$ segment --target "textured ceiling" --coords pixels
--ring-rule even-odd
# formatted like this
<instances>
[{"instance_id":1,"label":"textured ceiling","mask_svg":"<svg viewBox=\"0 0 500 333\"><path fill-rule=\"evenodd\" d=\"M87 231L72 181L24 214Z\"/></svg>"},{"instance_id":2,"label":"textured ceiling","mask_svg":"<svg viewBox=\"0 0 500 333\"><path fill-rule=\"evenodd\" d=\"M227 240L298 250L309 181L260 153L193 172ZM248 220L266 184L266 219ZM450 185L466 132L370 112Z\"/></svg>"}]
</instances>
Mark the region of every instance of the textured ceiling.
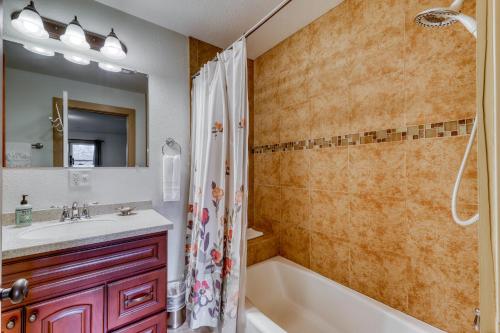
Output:
<instances>
[{"instance_id":1,"label":"textured ceiling","mask_svg":"<svg viewBox=\"0 0 500 333\"><path fill-rule=\"evenodd\" d=\"M97 1L180 33L188 36L192 36L221 47L227 46L279 4L283 0L161 0L97 0Z\"/></svg>"},{"instance_id":2,"label":"textured ceiling","mask_svg":"<svg viewBox=\"0 0 500 333\"><path fill-rule=\"evenodd\" d=\"M275 8L283 0L144 0L95 0L104 4L154 23L187 36L191 36L223 48L228 46ZM298 30L340 3L343 0L293 0L286 8L249 39L248 50L249 58L255 58Z\"/></svg>"}]
</instances>

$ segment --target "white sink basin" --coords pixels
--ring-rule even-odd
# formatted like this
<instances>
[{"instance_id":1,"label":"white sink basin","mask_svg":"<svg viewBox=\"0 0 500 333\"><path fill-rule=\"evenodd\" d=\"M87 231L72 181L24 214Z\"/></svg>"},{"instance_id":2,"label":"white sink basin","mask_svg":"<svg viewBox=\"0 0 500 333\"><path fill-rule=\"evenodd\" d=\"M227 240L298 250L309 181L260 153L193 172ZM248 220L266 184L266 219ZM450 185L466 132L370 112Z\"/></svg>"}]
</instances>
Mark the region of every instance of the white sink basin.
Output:
<instances>
[{"instance_id":1,"label":"white sink basin","mask_svg":"<svg viewBox=\"0 0 500 333\"><path fill-rule=\"evenodd\" d=\"M58 239L73 234L79 238L89 237L101 234L104 231L111 226L117 223L115 220L96 219L92 219L90 220L84 220L64 222L50 224L41 226L31 227L29 229L19 233L18 237L22 239L31 240Z\"/></svg>"}]
</instances>

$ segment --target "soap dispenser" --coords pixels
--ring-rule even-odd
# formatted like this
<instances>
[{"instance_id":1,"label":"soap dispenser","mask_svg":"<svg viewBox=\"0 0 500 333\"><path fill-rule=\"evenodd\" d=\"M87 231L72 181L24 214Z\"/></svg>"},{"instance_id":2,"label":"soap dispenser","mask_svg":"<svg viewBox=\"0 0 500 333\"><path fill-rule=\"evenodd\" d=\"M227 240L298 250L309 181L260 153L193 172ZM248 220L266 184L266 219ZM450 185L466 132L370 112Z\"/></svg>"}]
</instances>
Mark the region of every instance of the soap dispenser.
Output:
<instances>
[{"instance_id":1,"label":"soap dispenser","mask_svg":"<svg viewBox=\"0 0 500 333\"><path fill-rule=\"evenodd\" d=\"M16 227L21 227L30 226L32 223L32 206L28 204L28 202L25 198L29 195L22 195L22 201L21 201L19 206L16 207L15 213L15 217Z\"/></svg>"}]
</instances>

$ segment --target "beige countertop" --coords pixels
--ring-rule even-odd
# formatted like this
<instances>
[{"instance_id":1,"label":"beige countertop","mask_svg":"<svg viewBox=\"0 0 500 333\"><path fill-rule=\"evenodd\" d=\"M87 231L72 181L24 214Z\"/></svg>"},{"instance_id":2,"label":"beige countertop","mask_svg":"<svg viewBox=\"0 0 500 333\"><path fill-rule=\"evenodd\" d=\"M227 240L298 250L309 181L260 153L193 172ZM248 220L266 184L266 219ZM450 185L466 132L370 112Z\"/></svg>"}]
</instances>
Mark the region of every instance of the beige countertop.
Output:
<instances>
[{"instance_id":1,"label":"beige countertop","mask_svg":"<svg viewBox=\"0 0 500 333\"><path fill-rule=\"evenodd\" d=\"M4 260L30 255L92 244L155 233L173 229L173 223L152 209L138 210L135 215L121 216L117 214L109 214L96 216L89 220L82 220L71 222L48 221L33 223L30 227L17 228L12 225L2 227L2 256Z\"/></svg>"}]
</instances>

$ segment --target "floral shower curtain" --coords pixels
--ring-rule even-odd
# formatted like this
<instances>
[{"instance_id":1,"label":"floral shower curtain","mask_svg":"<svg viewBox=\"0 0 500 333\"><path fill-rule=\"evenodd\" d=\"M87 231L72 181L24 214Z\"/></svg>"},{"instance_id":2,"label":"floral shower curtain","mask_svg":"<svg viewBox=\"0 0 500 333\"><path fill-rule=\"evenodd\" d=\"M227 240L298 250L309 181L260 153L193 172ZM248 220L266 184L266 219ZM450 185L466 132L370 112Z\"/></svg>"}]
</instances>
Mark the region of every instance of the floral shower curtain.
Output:
<instances>
[{"instance_id":1,"label":"floral shower curtain","mask_svg":"<svg viewBox=\"0 0 500 333\"><path fill-rule=\"evenodd\" d=\"M218 55L217 61L210 62L203 67L200 75L193 80L192 97L192 143L190 199L186 245L186 297L189 324L192 329L203 327L213 327L219 332L235 333L244 321L244 316L238 315L243 311L244 297L244 275L246 267L247 189L248 161L248 132L247 125L248 113L246 40L240 40L234 44L232 48Z\"/></svg>"}]
</instances>

